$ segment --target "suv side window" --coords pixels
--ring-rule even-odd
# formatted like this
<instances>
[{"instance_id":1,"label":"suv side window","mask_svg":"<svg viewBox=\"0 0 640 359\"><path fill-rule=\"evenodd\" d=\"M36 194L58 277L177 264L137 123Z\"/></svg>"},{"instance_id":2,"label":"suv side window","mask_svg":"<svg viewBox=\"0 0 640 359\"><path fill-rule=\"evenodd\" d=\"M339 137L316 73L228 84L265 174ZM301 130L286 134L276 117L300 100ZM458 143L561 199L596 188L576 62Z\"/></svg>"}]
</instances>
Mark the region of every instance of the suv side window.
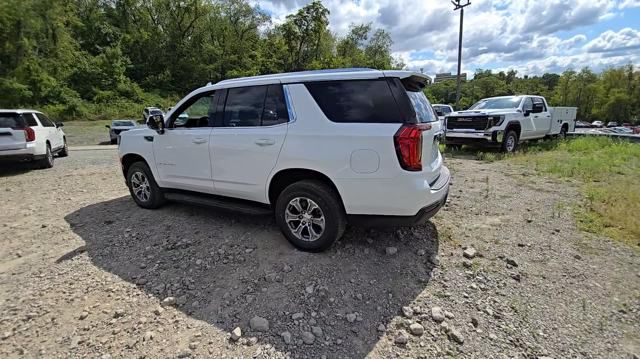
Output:
<instances>
[{"instance_id":1,"label":"suv side window","mask_svg":"<svg viewBox=\"0 0 640 359\"><path fill-rule=\"evenodd\" d=\"M52 121L51 121L43 114L39 113L37 114L33 114L37 116L41 123L43 127L55 127L55 126Z\"/></svg>"},{"instance_id":2,"label":"suv side window","mask_svg":"<svg viewBox=\"0 0 640 359\"><path fill-rule=\"evenodd\" d=\"M215 114L215 91L210 91L199 94L191 98L180 107L173 112L169 127L172 128L191 128L210 127Z\"/></svg>"},{"instance_id":3,"label":"suv side window","mask_svg":"<svg viewBox=\"0 0 640 359\"><path fill-rule=\"evenodd\" d=\"M216 120L216 127L246 127L271 126L286 123L290 120L282 86L279 84L232 88L227 90L226 100L222 97L219 107L221 114Z\"/></svg>"},{"instance_id":4,"label":"suv side window","mask_svg":"<svg viewBox=\"0 0 640 359\"><path fill-rule=\"evenodd\" d=\"M533 109L533 102L531 98L532 97L526 97L523 104L523 112L531 112Z\"/></svg>"},{"instance_id":5,"label":"suv side window","mask_svg":"<svg viewBox=\"0 0 640 359\"><path fill-rule=\"evenodd\" d=\"M27 125L31 127L38 126L40 126L39 125L35 116L35 114L31 113L23 113L22 118L26 121Z\"/></svg>"},{"instance_id":6,"label":"suv side window","mask_svg":"<svg viewBox=\"0 0 640 359\"><path fill-rule=\"evenodd\" d=\"M536 104L542 104L543 110L543 112L547 112L547 108L543 99L539 97L534 97L533 99L533 103Z\"/></svg>"},{"instance_id":7,"label":"suv side window","mask_svg":"<svg viewBox=\"0 0 640 359\"><path fill-rule=\"evenodd\" d=\"M315 82L305 83L306 87L327 118L332 122L347 123L402 123L404 118L385 79L376 79L374 80L358 80Z\"/></svg>"}]
</instances>

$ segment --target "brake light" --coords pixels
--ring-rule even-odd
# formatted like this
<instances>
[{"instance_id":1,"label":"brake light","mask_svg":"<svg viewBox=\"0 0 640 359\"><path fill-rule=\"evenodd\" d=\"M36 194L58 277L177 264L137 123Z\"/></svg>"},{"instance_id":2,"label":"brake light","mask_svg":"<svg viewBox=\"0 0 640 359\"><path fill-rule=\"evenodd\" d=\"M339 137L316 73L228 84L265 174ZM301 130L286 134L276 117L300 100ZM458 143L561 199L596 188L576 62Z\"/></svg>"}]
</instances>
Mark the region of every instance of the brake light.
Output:
<instances>
[{"instance_id":1,"label":"brake light","mask_svg":"<svg viewBox=\"0 0 640 359\"><path fill-rule=\"evenodd\" d=\"M35 131L31 127L27 127L25 129L24 128L25 138L27 142L31 142L35 141L36 137Z\"/></svg>"},{"instance_id":2,"label":"brake light","mask_svg":"<svg viewBox=\"0 0 640 359\"><path fill-rule=\"evenodd\" d=\"M398 130L394 136L394 142L399 162L402 168L408 171L422 171L422 132L431 129L431 124L418 124L416 125L404 125Z\"/></svg>"}]
</instances>

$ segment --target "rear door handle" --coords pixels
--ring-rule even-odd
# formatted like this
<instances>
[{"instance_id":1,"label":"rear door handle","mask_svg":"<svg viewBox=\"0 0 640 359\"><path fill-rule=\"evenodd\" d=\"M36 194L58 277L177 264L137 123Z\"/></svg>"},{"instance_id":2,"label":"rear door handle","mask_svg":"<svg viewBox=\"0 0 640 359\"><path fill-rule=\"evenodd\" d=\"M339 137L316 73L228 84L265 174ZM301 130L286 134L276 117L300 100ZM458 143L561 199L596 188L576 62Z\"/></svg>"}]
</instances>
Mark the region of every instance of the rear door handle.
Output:
<instances>
[{"instance_id":1,"label":"rear door handle","mask_svg":"<svg viewBox=\"0 0 640 359\"><path fill-rule=\"evenodd\" d=\"M275 140L269 139L259 139L255 141L256 144L261 147L273 145L276 143Z\"/></svg>"},{"instance_id":2,"label":"rear door handle","mask_svg":"<svg viewBox=\"0 0 640 359\"><path fill-rule=\"evenodd\" d=\"M194 138L192 142L196 144L202 144L207 142L208 141L204 138Z\"/></svg>"}]
</instances>

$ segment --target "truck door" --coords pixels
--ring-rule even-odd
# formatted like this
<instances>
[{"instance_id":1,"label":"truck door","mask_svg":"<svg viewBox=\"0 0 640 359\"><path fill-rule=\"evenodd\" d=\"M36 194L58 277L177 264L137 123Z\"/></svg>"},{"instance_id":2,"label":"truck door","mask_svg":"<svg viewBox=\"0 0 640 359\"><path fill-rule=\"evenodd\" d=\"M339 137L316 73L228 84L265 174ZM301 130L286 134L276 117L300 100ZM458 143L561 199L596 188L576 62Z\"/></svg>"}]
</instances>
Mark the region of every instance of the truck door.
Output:
<instances>
[{"instance_id":1,"label":"truck door","mask_svg":"<svg viewBox=\"0 0 640 359\"><path fill-rule=\"evenodd\" d=\"M531 115L535 133L536 137L541 137L545 136L550 133L552 124L551 121L551 114L543 98L539 97L532 97L534 113Z\"/></svg>"}]
</instances>

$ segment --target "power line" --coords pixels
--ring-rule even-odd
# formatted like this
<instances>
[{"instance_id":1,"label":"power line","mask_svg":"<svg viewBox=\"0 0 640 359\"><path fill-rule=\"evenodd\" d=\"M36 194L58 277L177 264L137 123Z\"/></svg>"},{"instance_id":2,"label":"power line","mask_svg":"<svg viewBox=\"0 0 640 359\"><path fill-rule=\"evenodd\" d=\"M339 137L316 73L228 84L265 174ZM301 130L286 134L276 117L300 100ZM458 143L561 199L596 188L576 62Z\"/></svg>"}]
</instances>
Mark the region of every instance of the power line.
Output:
<instances>
[{"instance_id":1,"label":"power line","mask_svg":"<svg viewBox=\"0 0 640 359\"><path fill-rule=\"evenodd\" d=\"M455 105L457 110L459 110L459 104L461 92L461 64L462 46L463 24L464 12L464 8L470 4L470 0L466 0L466 3L462 3L464 0L451 0L451 2L454 6L454 11L460 10L460 20L459 37L458 52L457 75L456 102Z\"/></svg>"}]
</instances>

